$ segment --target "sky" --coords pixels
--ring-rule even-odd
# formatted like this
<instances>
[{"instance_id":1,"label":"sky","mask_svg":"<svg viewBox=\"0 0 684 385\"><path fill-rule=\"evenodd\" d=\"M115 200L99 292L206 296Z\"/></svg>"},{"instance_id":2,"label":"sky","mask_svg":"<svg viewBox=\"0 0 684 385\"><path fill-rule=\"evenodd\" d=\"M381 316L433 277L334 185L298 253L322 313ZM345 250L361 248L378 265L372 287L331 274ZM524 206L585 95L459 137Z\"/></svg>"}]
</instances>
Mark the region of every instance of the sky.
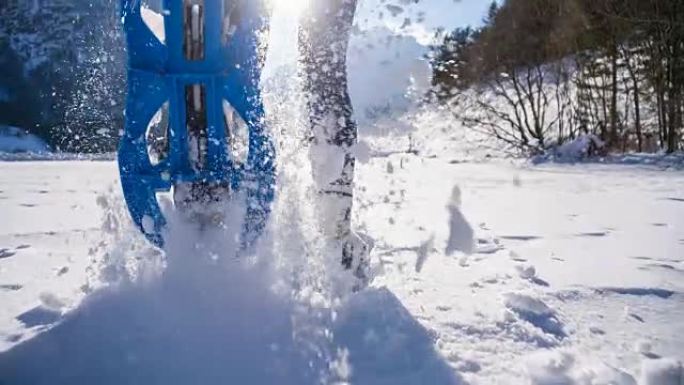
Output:
<instances>
[{"instance_id":1,"label":"sky","mask_svg":"<svg viewBox=\"0 0 684 385\"><path fill-rule=\"evenodd\" d=\"M416 4L416 0L360 0L357 15L357 22L360 26L387 25L401 33L414 35L422 42L426 42L433 36L436 29L441 27L448 30L469 25L474 26L481 24L491 2L490 0L419 0ZM403 10L400 14L394 6L400 6ZM410 25L404 26L407 17L410 21Z\"/></svg>"},{"instance_id":2,"label":"sky","mask_svg":"<svg viewBox=\"0 0 684 385\"><path fill-rule=\"evenodd\" d=\"M356 24L361 29L367 29L384 25L399 34L413 36L422 44L432 43L437 28L452 30L459 27L480 25L490 4L490 0L359 0L356 18ZM306 5L307 1L325 1L323 0L273 0L275 5L271 29L271 38L268 63L263 73L268 76L273 70L286 63L293 63L297 58L296 33L299 14ZM406 18L410 20L409 25L404 25ZM400 6L401 13L397 8L391 6Z\"/></svg>"}]
</instances>

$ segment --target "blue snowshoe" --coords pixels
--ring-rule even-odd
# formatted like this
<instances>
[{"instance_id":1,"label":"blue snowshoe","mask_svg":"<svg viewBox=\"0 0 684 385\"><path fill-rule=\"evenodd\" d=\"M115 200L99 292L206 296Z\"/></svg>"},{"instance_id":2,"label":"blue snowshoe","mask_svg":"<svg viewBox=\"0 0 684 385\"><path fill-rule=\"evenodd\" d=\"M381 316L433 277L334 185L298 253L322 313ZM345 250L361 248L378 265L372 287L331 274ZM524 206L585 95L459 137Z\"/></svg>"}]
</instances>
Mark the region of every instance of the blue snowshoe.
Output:
<instances>
[{"instance_id":1,"label":"blue snowshoe","mask_svg":"<svg viewBox=\"0 0 684 385\"><path fill-rule=\"evenodd\" d=\"M157 198L160 193L173 191L176 209L191 201L230 199L240 195L246 198L246 215L242 237L244 246L250 244L264 228L274 196L275 174L275 152L273 142L265 130L264 110L258 84L263 64L264 51L260 34L268 28L268 21L261 0L163 0L161 13L155 14L163 24L163 39L158 38L145 21L150 11L144 7L141 0L122 0L122 19L127 38L128 56L128 97L126 106L125 127L118 154L121 181L126 202L133 220L150 241L160 247L164 244L164 228L167 223Z\"/></svg>"}]
</instances>

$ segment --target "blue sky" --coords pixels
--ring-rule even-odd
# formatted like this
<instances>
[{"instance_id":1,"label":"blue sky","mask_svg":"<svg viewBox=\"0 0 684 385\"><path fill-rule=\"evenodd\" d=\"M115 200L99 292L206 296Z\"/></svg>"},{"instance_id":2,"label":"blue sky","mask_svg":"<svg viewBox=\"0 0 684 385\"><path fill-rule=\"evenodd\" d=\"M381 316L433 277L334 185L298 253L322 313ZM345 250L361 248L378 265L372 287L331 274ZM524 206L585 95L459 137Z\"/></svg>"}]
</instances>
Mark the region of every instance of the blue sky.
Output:
<instances>
[{"instance_id":1,"label":"blue sky","mask_svg":"<svg viewBox=\"0 0 684 385\"><path fill-rule=\"evenodd\" d=\"M442 27L448 30L469 25L476 25L480 24L488 9L491 0L420 0L416 5L414 0L359 0L359 8L357 12L356 22L363 29L378 26L387 26L401 34L414 36L423 44L431 43L436 29ZM296 31L300 7L293 6L293 0L274 0L276 5L271 31L271 47L269 51L269 64L265 70L266 75L283 63L293 63L297 58ZM387 4L408 4L402 13L392 17L387 7ZM409 27L401 28L406 17L413 21ZM294 4L304 4L308 1L325 1L323 0L297 0Z\"/></svg>"},{"instance_id":2,"label":"blue sky","mask_svg":"<svg viewBox=\"0 0 684 385\"><path fill-rule=\"evenodd\" d=\"M484 17L491 2L490 0L421 0L415 5L413 0L360 0L357 20L361 26L370 26L380 24L390 25L394 29L400 29L405 19L409 18L412 22L410 26L403 28L404 32L415 35L423 40L432 36L436 28L443 27L449 30L468 25L479 25ZM392 16L387 4L399 5L404 9L402 13ZM421 12L425 17L420 17ZM411 5L402 5L407 3Z\"/></svg>"}]
</instances>

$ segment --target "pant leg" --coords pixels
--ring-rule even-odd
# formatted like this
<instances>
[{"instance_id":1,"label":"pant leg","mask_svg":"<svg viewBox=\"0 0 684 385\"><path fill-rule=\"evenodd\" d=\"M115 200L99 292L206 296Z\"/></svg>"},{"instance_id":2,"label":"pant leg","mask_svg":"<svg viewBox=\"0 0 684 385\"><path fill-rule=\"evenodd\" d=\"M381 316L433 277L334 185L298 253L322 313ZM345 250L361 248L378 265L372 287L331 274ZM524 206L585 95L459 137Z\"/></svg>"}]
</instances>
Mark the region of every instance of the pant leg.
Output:
<instances>
[{"instance_id":1,"label":"pant leg","mask_svg":"<svg viewBox=\"0 0 684 385\"><path fill-rule=\"evenodd\" d=\"M312 2L309 8L302 17L299 36L301 70L307 102L311 140L311 159L316 186L319 194L319 201L324 233L329 240L341 241L350 237L355 159L351 152L352 148L357 143L357 127L353 117L353 110L348 90L346 60L346 56L352 29L357 0L317 0ZM342 261L347 265L351 265L351 261Z\"/></svg>"}]
</instances>

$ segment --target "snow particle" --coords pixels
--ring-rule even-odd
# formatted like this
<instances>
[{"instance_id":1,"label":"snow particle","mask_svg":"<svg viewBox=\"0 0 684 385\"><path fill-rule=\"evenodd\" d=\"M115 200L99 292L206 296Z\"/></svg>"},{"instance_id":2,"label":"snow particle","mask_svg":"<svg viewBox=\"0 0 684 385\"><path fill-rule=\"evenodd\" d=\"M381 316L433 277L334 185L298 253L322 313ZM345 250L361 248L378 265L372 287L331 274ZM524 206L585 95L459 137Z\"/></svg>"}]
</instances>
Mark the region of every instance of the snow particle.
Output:
<instances>
[{"instance_id":1,"label":"snow particle","mask_svg":"<svg viewBox=\"0 0 684 385\"><path fill-rule=\"evenodd\" d=\"M155 222L153 218L147 215L145 215L142 219L142 223L143 231L147 234L153 234L155 231Z\"/></svg>"}]
</instances>

